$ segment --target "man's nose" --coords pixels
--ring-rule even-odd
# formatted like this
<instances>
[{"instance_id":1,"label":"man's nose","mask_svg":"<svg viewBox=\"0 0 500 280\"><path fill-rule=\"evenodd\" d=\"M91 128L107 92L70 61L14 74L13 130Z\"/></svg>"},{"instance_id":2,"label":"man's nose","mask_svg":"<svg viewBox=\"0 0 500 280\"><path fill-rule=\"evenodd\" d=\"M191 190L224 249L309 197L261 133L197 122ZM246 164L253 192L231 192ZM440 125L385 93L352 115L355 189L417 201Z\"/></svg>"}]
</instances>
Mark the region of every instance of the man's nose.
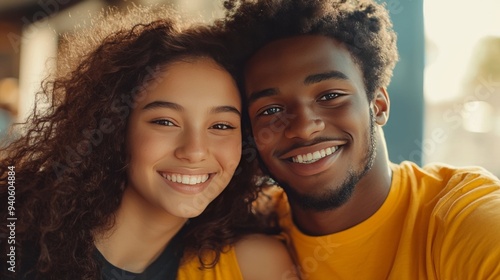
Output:
<instances>
[{"instance_id":1,"label":"man's nose","mask_svg":"<svg viewBox=\"0 0 500 280\"><path fill-rule=\"evenodd\" d=\"M292 139L293 138L297 138L309 140L315 137L317 133L321 131L325 128L325 124L321 117L315 113L313 109L305 106L301 106L292 110L288 113L294 116L293 120L288 124L285 130L285 137Z\"/></svg>"}]
</instances>

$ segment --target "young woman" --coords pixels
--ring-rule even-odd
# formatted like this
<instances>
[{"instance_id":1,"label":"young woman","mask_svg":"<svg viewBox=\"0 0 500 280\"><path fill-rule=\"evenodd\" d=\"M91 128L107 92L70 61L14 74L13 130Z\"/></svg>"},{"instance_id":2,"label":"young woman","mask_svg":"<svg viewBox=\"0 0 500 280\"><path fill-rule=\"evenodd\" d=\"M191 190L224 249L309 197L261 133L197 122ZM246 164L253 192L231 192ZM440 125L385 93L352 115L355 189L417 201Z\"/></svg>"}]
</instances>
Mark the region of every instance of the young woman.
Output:
<instances>
[{"instance_id":1,"label":"young woman","mask_svg":"<svg viewBox=\"0 0 500 280\"><path fill-rule=\"evenodd\" d=\"M143 15L152 16L150 11L136 9L126 17L118 14L119 21L106 19L114 31L92 29L92 36L69 41L71 53L67 58L76 59L77 63L67 62L72 67L44 85L42 94L51 106L43 112L37 108L27 123L25 134L2 152L0 189L2 201L10 201L15 196L12 211L2 213L2 222L15 217L15 245L2 237L2 264L11 261L4 272L5 276L29 279L279 279L293 275L293 265L284 246L274 237L252 234L271 230L250 208L258 193L252 182L251 158L242 157L241 100L218 34L206 27L181 28L165 11L159 12L163 19L137 21ZM12 235L11 228L2 226L3 236ZM125 28L127 21L142 23ZM15 253L14 262L9 254L13 247Z\"/></svg>"}]
</instances>

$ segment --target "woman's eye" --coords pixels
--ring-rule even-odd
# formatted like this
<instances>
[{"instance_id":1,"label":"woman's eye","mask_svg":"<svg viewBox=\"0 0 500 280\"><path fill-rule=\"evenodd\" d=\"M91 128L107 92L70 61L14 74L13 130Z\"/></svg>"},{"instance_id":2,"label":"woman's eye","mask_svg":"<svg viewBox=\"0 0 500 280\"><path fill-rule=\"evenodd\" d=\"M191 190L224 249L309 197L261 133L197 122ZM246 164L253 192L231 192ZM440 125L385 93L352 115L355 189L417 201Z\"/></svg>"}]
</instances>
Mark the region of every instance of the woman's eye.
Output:
<instances>
[{"instance_id":1,"label":"woman's eye","mask_svg":"<svg viewBox=\"0 0 500 280\"><path fill-rule=\"evenodd\" d=\"M272 107L262 111L261 114L262 115L272 115L283 111L283 109L278 107Z\"/></svg>"},{"instance_id":2,"label":"woman's eye","mask_svg":"<svg viewBox=\"0 0 500 280\"><path fill-rule=\"evenodd\" d=\"M159 119L161 120L156 120L152 121L152 123L164 126L174 126L176 125L172 122L168 120L164 119Z\"/></svg>"},{"instance_id":3,"label":"woman's eye","mask_svg":"<svg viewBox=\"0 0 500 280\"><path fill-rule=\"evenodd\" d=\"M235 127L228 124L223 123L219 123L214 125L210 128L215 129L222 130L235 129Z\"/></svg>"},{"instance_id":4,"label":"woman's eye","mask_svg":"<svg viewBox=\"0 0 500 280\"><path fill-rule=\"evenodd\" d=\"M324 95L319 98L320 101L326 101L334 99L342 95L338 93L329 93Z\"/></svg>"}]
</instances>

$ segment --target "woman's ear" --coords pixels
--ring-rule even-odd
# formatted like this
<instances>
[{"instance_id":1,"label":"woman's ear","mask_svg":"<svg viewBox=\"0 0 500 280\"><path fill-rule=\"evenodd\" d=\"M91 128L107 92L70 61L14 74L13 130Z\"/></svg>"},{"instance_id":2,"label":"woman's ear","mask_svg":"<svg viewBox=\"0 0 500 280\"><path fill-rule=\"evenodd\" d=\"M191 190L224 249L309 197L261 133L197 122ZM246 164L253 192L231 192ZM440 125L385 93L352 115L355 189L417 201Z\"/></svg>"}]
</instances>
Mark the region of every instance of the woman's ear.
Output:
<instances>
[{"instance_id":1,"label":"woman's ear","mask_svg":"<svg viewBox=\"0 0 500 280\"><path fill-rule=\"evenodd\" d=\"M374 117L377 124L382 126L386 124L388 120L389 116L390 106L390 100L387 92L385 88L380 88L375 91L374 96L374 97L371 103L372 109L374 113Z\"/></svg>"}]
</instances>

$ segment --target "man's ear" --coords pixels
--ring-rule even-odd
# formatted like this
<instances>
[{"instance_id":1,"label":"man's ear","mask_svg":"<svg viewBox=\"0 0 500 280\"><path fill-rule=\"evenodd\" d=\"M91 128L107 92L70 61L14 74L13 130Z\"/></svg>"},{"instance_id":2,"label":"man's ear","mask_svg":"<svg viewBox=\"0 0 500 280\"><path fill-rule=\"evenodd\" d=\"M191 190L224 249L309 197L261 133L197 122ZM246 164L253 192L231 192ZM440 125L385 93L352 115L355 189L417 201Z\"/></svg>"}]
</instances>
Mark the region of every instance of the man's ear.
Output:
<instances>
[{"instance_id":1,"label":"man's ear","mask_svg":"<svg viewBox=\"0 0 500 280\"><path fill-rule=\"evenodd\" d=\"M375 91L373 100L372 100L371 104L374 115L375 120L378 125L382 126L386 124L388 120L389 116L390 106L390 101L389 96L385 88L380 88Z\"/></svg>"}]
</instances>

